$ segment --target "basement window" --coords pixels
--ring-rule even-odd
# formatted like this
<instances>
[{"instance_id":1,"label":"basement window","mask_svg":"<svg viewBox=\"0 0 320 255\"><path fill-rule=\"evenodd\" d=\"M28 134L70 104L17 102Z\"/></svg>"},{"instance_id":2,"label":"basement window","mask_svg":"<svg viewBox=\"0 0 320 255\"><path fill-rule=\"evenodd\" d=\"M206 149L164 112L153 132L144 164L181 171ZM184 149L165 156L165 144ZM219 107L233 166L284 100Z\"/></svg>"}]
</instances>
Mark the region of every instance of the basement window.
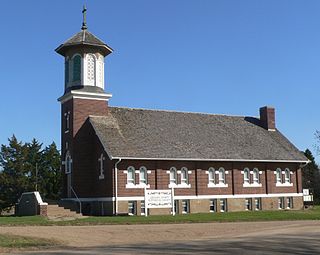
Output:
<instances>
[{"instance_id":1,"label":"basement window","mask_svg":"<svg viewBox=\"0 0 320 255\"><path fill-rule=\"evenodd\" d=\"M279 197L278 200L278 209L284 209L284 197Z\"/></svg>"},{"instance_id":2,"label":"basement window","mask_svg":"<svg viewBox=\"0 0 320 255\"><path fill-rule=\"evenodd\" d=\"M210 206L209 211L212 212L216 212L216 206L217 200L215 199L211 199L210 202Z\"/></svg>"},{"instance_id":3,"label":"basement window","mask_svg":"<svg viewBox=\"0 0 320 255\"><path fill-rule=\"evenodd\" d=\"M261 198L254 198L254 209L257 210L261 210Z\"/></svg>"},{"instance_id":4,"label":"basement window","mask_svg":"<svg viewBox=\"0 0 320 255\"><path fill-rule=\"evenodd\" d=\"M227 199L220 199L220 212L226 212L227 210Z\"/></svg>"},{"instance_id":5,"label":"basement window","mask_svg":"<svg viewBox=\"0 0 320 255\"><path fill-rule=\"evenodd\" d=\"M287 209L292 209L293 207L293 197L287 197Z\"/></svg>"},{"instance_id":6,"label":"basement window","mask_svg":"<svg viewBox=\"0 0 320 255\"><path fill-rule=\"evenodd\" d=\"M245 210L250 211L252 210L252 199L250 198L246 198L245 201Z\"/></svg>"},{"instance_id":7,"label":"basement window","mask_svg":"<svg viewBox=\"0 0 320 255\"><path fill-rule=\"evenodd\" d=\"M188 207L190 207L189 202L189 200L182 200L182 213L185 214L189 213L190 212L190 208Z\"/></svg>"}]
</instances>

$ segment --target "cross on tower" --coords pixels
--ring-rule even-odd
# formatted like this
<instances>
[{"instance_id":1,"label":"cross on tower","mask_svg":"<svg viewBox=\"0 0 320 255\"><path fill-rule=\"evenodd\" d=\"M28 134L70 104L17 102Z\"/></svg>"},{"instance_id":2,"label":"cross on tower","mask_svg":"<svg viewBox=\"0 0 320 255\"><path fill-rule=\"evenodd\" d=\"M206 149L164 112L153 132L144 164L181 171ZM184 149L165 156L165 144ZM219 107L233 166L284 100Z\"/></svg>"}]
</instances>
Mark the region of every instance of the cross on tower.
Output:
<instances>
[{"instance_id":1,"label":"cross on tower","mask_svg":"<svg viewBox=\"0 0 320 255\"><path fill-rule=\"evenodd\" d=\"M86 18L86 13L87 9L86 8L84 4L82 12L83 14L83 19L82 28L80 29L85 30L87 29Z\"/></svg>"}]
</instances>

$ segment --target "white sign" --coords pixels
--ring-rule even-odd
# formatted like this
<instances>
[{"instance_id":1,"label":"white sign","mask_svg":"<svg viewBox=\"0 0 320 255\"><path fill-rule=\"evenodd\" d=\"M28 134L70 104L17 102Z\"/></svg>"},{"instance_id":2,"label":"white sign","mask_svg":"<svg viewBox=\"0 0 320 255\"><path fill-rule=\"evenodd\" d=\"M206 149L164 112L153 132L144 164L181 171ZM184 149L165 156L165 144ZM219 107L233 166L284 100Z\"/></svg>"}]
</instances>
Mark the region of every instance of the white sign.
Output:
<instances>
[{"instance_id":1,"label":"white sign","mask_svg":"<svg viewBox=\"0 0 320 255\"><path fill-rule=\"evenodd\" d=\"M145 202L146 208L172 208L172 191L170 190L145 190Z\"/></svg>"},{"instance_id":2,"label":"white sign","mask_svg":"<svg viewBox=\"0 0 320 255\"><path fill-rule=\"evenodd\" d=\"M304 196L308 196L309 194L309 189L303 189L303 194Z\"/></svg>"},{"instance_id":3,"label":"white sign","mask_svg":"<svg viewBox=\"0 0 320 255\"><path fill-rule=\"evenodd\" d=\"M306 195L308 196L303 196L304 199L302 199L306 202L312 202L313 200L313 195Z\"/></svg>"}]
</instances>

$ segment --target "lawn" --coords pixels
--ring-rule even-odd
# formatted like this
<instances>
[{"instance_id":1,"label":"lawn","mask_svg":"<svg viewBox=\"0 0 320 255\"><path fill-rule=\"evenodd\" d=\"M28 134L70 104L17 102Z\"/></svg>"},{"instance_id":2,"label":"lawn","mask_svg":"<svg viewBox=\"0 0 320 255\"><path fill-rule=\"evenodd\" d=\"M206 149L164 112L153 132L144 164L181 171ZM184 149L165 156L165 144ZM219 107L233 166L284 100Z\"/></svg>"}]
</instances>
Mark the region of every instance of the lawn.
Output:
<instances>
[{"instance_id":1,"label":"lawn","mask_svg":"<svg viewBox=\"0 0 320 255\"><path fill-rule=\"evenodd\" d=\"M272 221L295 220L320 220L320 206L317 206L312 209L297 211L290 210L278 211L261 211L217 213L211 213L191 214L171 216L172 215L147 216L149 217L139 216L121 216L91 217L69 221L52 221L40 216L17 217L11 216L0 216L0 226L29 225L92 225L115 224L154 224L158 223L163 224L177 223L224 222L249 221Z\"/></svg>"},{"instance_id":2,"label":"lawn","mask_svg":"<svg viewBox=\"0 0 320 255\"><path fill-rule=\"evenodd\" d=\"M25 237L13 235L4 234L0 234L0 247L7 248L18 248L37 247L55 246L57 243L51 240L39 238L35 238Z\"/></svg>"}]
</instances>

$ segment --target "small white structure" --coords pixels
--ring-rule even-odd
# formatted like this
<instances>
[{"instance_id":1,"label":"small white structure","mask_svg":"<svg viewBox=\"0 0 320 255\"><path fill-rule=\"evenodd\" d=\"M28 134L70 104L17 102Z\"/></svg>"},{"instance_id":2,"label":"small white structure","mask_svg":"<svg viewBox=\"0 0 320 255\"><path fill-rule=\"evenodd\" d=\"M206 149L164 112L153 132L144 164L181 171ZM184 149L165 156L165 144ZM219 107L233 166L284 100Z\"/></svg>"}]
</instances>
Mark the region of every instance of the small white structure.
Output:
<instances>
[{"instance_id":1,"label":"small white structure","mask_svg":"<svg viewBox=\"0 0 320 255\"><path fill-rule=\"evenodd\" d=\"M47 216L47 209L48 203L44 203L38 191L34 191L36 192L26 192L22 194L15 208L15 214L19 216L29 216L36 215Z\"/></svg>"}]
</instances>

